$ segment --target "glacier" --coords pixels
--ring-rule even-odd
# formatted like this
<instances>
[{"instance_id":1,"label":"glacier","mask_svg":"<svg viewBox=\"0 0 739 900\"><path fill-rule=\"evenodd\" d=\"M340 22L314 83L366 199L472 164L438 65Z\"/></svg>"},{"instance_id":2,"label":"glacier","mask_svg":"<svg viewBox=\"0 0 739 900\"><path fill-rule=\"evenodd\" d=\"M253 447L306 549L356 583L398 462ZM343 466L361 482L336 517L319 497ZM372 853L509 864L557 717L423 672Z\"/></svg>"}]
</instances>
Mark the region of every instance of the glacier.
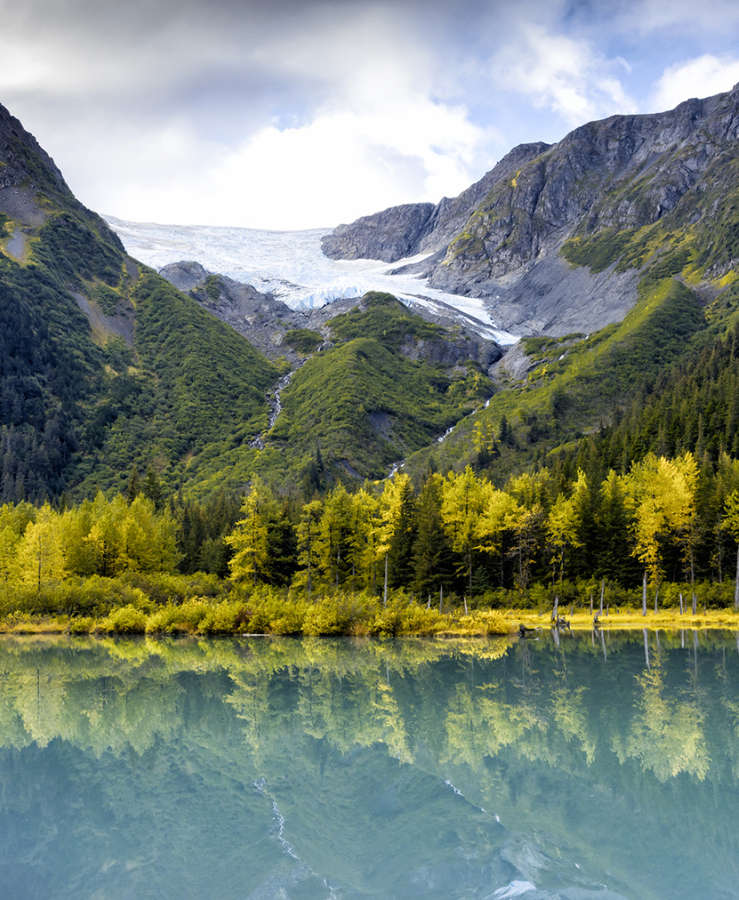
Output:
<instances>
[{"instance_id":1,"label":"glacier","mask_svg":"<svg viewBox=\"0 0 739 900\"><path fill-rule=\"evenodd\" d=\"M429 287L421 276L406 274L391 274L390 270L425 259L423 254L390 264L376 260L333 260L323 255L320 240L330 229L315 229L300 231L271 231L236 227L167 225L126 221L107 215L106 220L119 237L130 255L155 269L180 260L195 260L209 270L252 285L261 292L269 292L294 309L308 309L322 306L334 300L361 296L369 290L388 291L411 306L424 307L434 314L457 319L483 336L504 345L515 343L518 337L497 327L482 299L443 292Z\"/></svg>"}]
</instances>

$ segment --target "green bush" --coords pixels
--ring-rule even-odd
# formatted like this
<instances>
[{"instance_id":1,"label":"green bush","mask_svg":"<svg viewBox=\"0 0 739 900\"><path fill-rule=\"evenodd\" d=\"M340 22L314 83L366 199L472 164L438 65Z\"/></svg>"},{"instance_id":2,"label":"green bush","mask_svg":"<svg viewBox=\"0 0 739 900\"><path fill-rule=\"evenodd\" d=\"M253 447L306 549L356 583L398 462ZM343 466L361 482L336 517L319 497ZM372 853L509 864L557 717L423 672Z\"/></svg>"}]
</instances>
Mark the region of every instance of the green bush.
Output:
<instances>
[{"instance_id":1,"label":"green bush","mask_svg":"<svg viewBox=\"0 0 739 900\"><path fill-rule=\"evenodd\" d=\"M111 632L115 634L145 633L147 624L147 618L144 612L131 605L127 605L113 611L104 619L98 623L96 630L104 632Z\"/></svg>"}]
</instances>

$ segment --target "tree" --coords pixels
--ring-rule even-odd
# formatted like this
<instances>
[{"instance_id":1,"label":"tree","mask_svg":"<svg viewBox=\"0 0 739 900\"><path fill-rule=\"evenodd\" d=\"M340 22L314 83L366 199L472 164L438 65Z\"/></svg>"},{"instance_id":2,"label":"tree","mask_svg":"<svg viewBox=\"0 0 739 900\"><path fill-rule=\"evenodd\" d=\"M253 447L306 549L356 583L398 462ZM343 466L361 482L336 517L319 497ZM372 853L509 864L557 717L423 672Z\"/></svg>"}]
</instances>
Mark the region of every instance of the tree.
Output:
<instances>
[{"instance_id":1,"label":"tree","mask_svg":"<svg viewBox=\"0 0 739 900\"><path fill-rule=\"evenodd\" d=\"M300 518L297 527L297 559L300 571L296 580L298 584L306 587L309 599L311 598L314 580L320 565L319 541L323 504L319 499L306 503L302 508Z\"/></svg>"},{"instance_id":2,"label":"tree","mask_svg":"<svg viewBox=\"0 0 739 900\"><path fill-rule=\"evenodd\" d=\"M477 521L476 533L477 543L476 549L489 555L500 557L501 561L501 583L502 579L503 548L506 535L514 533L521 513L521 508L515 498L505 491L498 490L490 486L484 499L484 507Z\"/></svg>"},{"instance_id":3,"label":"tree","mask_svg":"<svg viewBox=\"0 0 739 900\"><path fill-rule=\"evenodd\" d=\"M632 552L644 567L644 586L642 596L642 612L646 616L646 586L648 580L653 586L656 594L662 573L662 542L672 536L685 541L684 535L689 532L691 516L694 512L695 488L697 472L692 454L687 454L675 461L649 454L639 463L634 465L625 480L626 493L634 514L633 527L634 547ZM694 594L693 599L694 611L696 602Z\"/></svg>"},{"instance_id":4,"label":"tree","mask_svg":"<svg viewBox=\"0 0 739 900\"><path fill-rule=\"evenodd\" d=\"M352 574L352 552L353 536L352 519L353 511L351 498L343 484L339 483L326 497L323 504L317 547L320 561L319 566L324 583L339 586Z\"/></svg>"},{"instance_id":5,"label":"tree","mask_svg":"<svg viewBox=\"0 0 739 900\"><path fill-rule=\"evenodd\" d=\"M734 608L739 610L739 490L734 490L726 499L724 506L724 514L722 522L722 526L732 537L737 545L736 573L734 599Z\"/></svg>"},{"instance_id":6,"label":"tree","mask_svg":"<svg viewBox=\"0 0 739 900\"><path fill-rule=\"evenodd\" d=\"M384 564L383 593L383 605L387 604L389 580L389 566L391 550L395 549L405 566L409 561L412 544L412 537L401 533L409 529L409 520L408 505L413 503L413 498L409 475L397 472L392 478L386 480L379 502L379 511L380 523L378 531L377 551ZM397 542L398 536L402 536L404 543L400 547Z\"/></svg>"},{"instance_id":7,"label":"tree","mask_svg":"<svg viewBox=\"0 0 739 900\"><path fill-rule=\"evenodd\" d=\"M583 471L579 469L577 479L569 497L559 494L549 512L546 525L552 560L553 570L559 568L559 581L563 580L566 554L568 550L583 547L583 542L580 536L583 519L583 507L589 492L587 479Z\"/></svg>"},{"instance_id":8,"label":"tree","mask_svg":"<svg viewBox=\"0 0 739 900\"><path fill-rule=\"evenodd\" d=\"M488 497L493 489L489 482L478 480L469 465L462 473L449 473L442 483L442 520L453 550L461 557L461 563L458 569L459 574L466 573L468 591L472 591L473 551L478 544L479 520L486 507Z\"/></svg>"},{"instance_id":9,"label":"tree","mask_svg":"<svg viewBox=\"0 0 739 900\"><path fill-rule=\"evenodd\" d=\"M227 544L233 548L234 553L230 562L231 578L236 581L245 581L251 584L267 580L270 562L269 551L269 517L274 513L275 501L272 493L260 478L256 475L241 507L242 518L237 522L234 530L225 539Z\"/></svg>"},{"instance_id":10,"label":"tree","mask_svg":"<svg viewBox=\"0 0 739 900\"><path fill-rule=\"evenodd\" d=\"M38 510L35 521L29 522L18 547L18 563L22 580L28 584L36 586L38 592L47 581L63 579L67 571L61 537L60 516L51 509L48 503Z\"/></svg>"},{"instance_id":11,"label":"tree","mask_svg":"<svg viewBox=\"0 0 739 900\"><path fill-rule=\"evenodd\" d=\"M417 504L416 530L412 556L413 572L413 587L422 597L432 590L449 583L452 573L451 548L441 520L442 488L443 479L437 472L427 478L418 497Z\"/></svg>"},{"instance_id":12,"label":"tree","mask_svg":"<svg viewBox=\"0 0 739 900\"><path fill-rule=\"evenodd\" d=\"M611 469L601 484L599 491L599 505L596 522L596 550L595 554L597 574L608 579L617 580L621 578L628 565L635 566L633 560L629 565L630 551L629 529L631 520L628 509L623 479Z\"/></svg>"}]
</instances>

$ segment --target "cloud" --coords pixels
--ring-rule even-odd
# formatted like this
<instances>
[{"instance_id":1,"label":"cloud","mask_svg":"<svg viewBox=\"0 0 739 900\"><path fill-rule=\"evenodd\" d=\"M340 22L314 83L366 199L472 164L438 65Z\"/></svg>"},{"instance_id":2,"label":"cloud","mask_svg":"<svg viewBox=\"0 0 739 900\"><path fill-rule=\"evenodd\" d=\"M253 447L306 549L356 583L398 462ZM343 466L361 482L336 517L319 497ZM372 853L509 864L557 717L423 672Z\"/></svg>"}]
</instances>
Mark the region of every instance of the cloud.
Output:
<instances>
[{"instance_id":1,"label":"cloud","mask_svg":"<svg viewBox=\"0 0 739 900\"><path fill-rule=\"evenodd\" d=\"M618 76L624 68L624 60L619 57L611 61L596 53L585 40L548 32L540 25L528 24L522 27L519 39L510 42L493 60L491 69L493 80L497 86L529 96L537 107L553 110L570 126L576 126L586 121L616 113L635 112L636 104L627 94Z\"/></svg>"},{"instance_id":2,"label":"cloud","mask_svg":"<svg viewBox=\"0 0 739 900\"><path fill-rule=\"evenodd\" d=\"M106 187L102 177L96 188L108 195L104 211L126 218L162 222L162 209L168 221L197 224L227 224L258 228L293 229L334 225L400 202L421 199L437 200L444 193L454 194L467 187L480 167L479 155L487 132L469 121L465 108L436 103L422 94L410 99L405 95L360 111L342 106L326 107L308 121L294 127L264 126L233 148L200 142L180 124L159 129L146 146L147 159L133 158L124 145L119 145L119 155L108 164L122 174L121 189ZM147 172L144 180L136 181L135 170Z\"/></svg>"},{"instance_id":3,"label":"cloud","mask_svg":"<svg viewBox=\"0 0 739 900\"><path fill-rule=\"evenodd\" d=\"M676 33L686 32L693 36L696 32L728 34L739 22L739 7L735 0L704 0L700 3L690 0L630 0L619 5L616 9L615 19L619 27L626 33L630 31L642 34L651 34L669 31Z\"/></svg>"},{"instance_id":4,"label":"cloud","mask_svg":"<svg viewBox=\"0 0 739 900\"><path fill-rule=\"evenodd\" d=\"M656 109L671 109L681 102L692 97L702 98L729 90L739 81L739 58L721 57L706 54L696 58L672 65L663 72L654 89L654 104Z\"/></svg>"},{"instance_id":5,"label":"cloud","mask_svg":"<svg viewBox=\"0 0 739 900\"><path fill-rule=\"evenodd\" d=\"M302 127L283 129L265 127L225 158L209 175L214 208L209 213L215 221L222 220L227 206L240 210L241 224L275 228L295 228L335 224L409 199L438 199L444 192L457 193L469 185L484 131L470 122L464 109L434 102L424 95L402 96L363 110L344 108L326 109Z\"/></svg>"},{"instance_id":6,"label":"cloud","mask_svg":"<svg viewBox=\"0 0 739 900\"><path fill-rule=\"evenodd\" d=\"M177 19L132 48L123 67L115 49L76 57L55 82L48 71L60 63L59 33L49 34L46 70L28 70L22 106L30 110L27 124L44 123L56 145L49 146L72 186L88 205L123 218L203 224L228 224L275 229L330 226L394 204L457 194L493 164L489 147L501 139L492 128L473 123L464 104L436 93L438 61L434 48L414 35L401 15L382 9L311 6L296 10L286 22L256 20L248 41L244 41L244 21L234 21L233 34L205 22L199 35ZM45 102L28 99L45 83L49 83ZM279 100L269 108L270 89ZM170 65L162 47L172 47ZM220 66L217 86L211 67ZM286 86L282 97L275 86ZM227 100L222 85L230 85ZM183 48L193 49L184 60ZM239 128L226 127L236 119Z\"/></svg>"}]
</instances>

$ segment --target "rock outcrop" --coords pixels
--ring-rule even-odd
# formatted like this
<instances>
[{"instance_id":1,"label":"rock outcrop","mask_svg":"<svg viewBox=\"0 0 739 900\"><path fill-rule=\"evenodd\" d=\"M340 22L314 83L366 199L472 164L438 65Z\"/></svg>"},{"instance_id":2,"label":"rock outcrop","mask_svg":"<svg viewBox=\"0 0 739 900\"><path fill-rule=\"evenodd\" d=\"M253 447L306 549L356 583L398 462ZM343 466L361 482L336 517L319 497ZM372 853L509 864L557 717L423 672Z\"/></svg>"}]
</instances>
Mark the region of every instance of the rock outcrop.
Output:
<instances>
[{"instance_id":1,"label":"rock outcrop","mask_svg":"<svg viewBox=\"0 0 739 900\"><path fill-rule=\"evenodd\" d=\"M434 255L413 268L428 277L432 286L449 292L489 298L492 313L501 326L509 330L563 334L575 327L586 332L620 319L635 301L639 272L693 229L706 235L713 217L726 223L730 233L734 214L726 207L727 197L736 196L739 182L739 84L732 91L702 100L692 99L667 112L649 115L615 116L577 128L556 145L528 144L516 148L482 179L454 200L443 199L426 218L427 205L420 204L409 228L409 207L397 207L341 227L324 240L324 253L342 256L338 235L350 235L355 254L371 256L378 247L374 234L382 222L383 241L376 258L391 260L401 258L385 251L397 247L406 256L426 251ZM637 230L650 227L664 222L664 233L641 256L633 255L615 271L622 250ZM720 260L705 257L712 276L729 270L737 257L730 247ZM598 237L616 239L600 243L591 255L567 253L572 240L589 249L588 241Z\"/></svg>"}]
</instances>

